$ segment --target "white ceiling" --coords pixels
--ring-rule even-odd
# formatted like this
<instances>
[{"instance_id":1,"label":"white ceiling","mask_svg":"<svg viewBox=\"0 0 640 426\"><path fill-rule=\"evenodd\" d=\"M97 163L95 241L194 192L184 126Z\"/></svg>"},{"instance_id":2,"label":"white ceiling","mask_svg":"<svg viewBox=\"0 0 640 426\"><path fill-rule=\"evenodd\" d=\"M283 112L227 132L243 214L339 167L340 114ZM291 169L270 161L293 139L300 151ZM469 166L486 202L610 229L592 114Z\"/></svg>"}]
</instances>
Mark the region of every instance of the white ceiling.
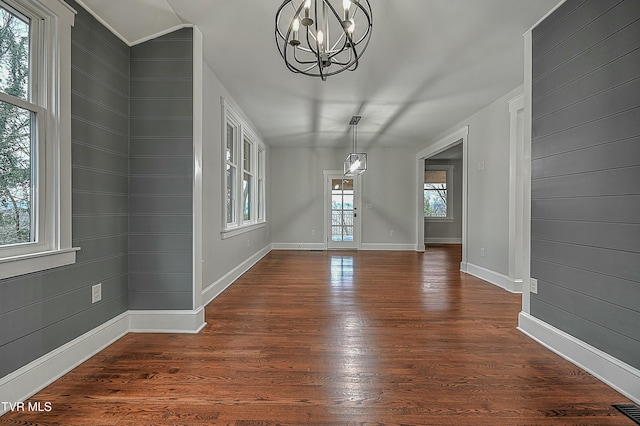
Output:
<instances>
[{"instance_id":1,"label":"white ceiling","mask_svg":"<svg viewBox=\"0 0 640 426\"><path fill-rule=\"evenodd\" d=\"M560 0L371 0L374 24L371 42L356 71L335 75L324 82L319 79L291 73L285 67L275 45L274 15L282 0L82 0L84 4L124 40L131 45L185 24L194 24L203 32L205 61L252 122L265 141L272 146L340 146L350 144L349 119L356 114L363 116L358 128L358 143L364 150L372 146L419 146L523 83L523 34L557 4Z\"/></svg>"}]
</instances>

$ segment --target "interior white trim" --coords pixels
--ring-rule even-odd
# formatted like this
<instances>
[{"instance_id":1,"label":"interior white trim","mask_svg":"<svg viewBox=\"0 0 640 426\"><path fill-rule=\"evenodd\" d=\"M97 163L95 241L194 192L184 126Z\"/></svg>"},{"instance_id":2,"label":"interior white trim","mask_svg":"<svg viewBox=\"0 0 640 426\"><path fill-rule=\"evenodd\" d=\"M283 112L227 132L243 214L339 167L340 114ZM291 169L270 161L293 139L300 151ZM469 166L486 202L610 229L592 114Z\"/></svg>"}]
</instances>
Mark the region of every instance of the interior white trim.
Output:
<instances>
[{"instance_id":1,"label":"interior white trim","mask_svg":"<svg viewBox=\"0 0 640 426\"><path fill-rule=\"evenodd\" d=\"M524 135L522 159L523 159L522 177L523 201L522 212L523 216L522 233L522 278L524 283L522 301L522 311L530 313L530 287L531 239L531 146L532 124L531 106L532 92L532 34L529 30L524 36Z\"/></svg>"},{"instance_id":2,"label":"interior white trim","mask_svg":"<svg viewBox=\"0 0 640 426\"><path fill-rule=\"evenodd\" d=\"M522 293L522 280L512 280L507 276L494 271L489 270L471 263L466 262L466 268L465 272L476 277L502 288L512 293Z\"/></svg>"},{"instance_id":3,"label":"interior white trim","mask_svg":"<svg viewBox=\"0 0 640 426\"><path fill-rule=\"evenodd\" d=\"M118 316L41 357L0 379L0 401L11 402L24 401L68 372L128 333L129 329L129 313L125 312ZM3 407L0 405L0 415L4 414Z\"/></svg>"},{"instance_id":4,"label":"interior white trim","mask_svg":"<svg viewBox=\"0 0 640 426\"><path fill-rule=\"evenodd\" d=\"M165 35L184 28L191 28L195 25L187 23L183 23L164 30L160 31L156 33L131 42L125 42L131 47L152 40Z\"/></svg>"},{"instance_id":5,"label":"interior white trim","mask_svg":"<svg viewBox=\"0 0 640 426\"><path fill-rule=\"evenodd\" d=\"M406 244L398 243L363 243L360 250L373 251L415 251L415 247L413 243L404 243Z\"/></svg>"},{"instance_id":6,"label":"interior white trim","mask_svg":"<svg viewBox=\"0 0 640 426\"><path fill-rule=\"evenodd\" d=\"M432 237L428 237L426 238L425 239L425 244L462 244L462 238L442 238Z\"/></svg>"},{"instance_id":7,"label":"interior white trim","mask_svg":"<svg viewBox=\"0 0 640 426\"><path fill-rule=\"evenodd\" d=\"M193 145L193 187L192 192L193 214L192 242L193 246L192 265L193 283L193 303L192 308L196 309L202 305L202 298L203 244L202 238L203 232L203 175L202 171L203 159L203 140L204 110L203 99L204 87L203 36L200 30L194 26L193 31Z\"/></svg>"},{"instance_id":8,"label":"interior white trim","mask_svg":"<svg viewBox=\"0 0 640 426\"><path fill-rule=\"evenodd\" d=\"M524 216L523 212L525 203L523 198L524 192L523 174L524 130L524 123L518 120L518 116L524 117L524 93L508 101L510 118L509 175L509 221L508 225L509 233L508 277L511 282L522 282L523 244L523 224Z\"/></svg>"},{"instance_id":9,"label":"interior white trim","mask_svg":"<svg viewBox=\"0 0 640 426\"><path fill-rule=\"evenodd\" d=\"M469 126L467 125L452 133L418 152L416 155L416 204L415 208L416 220L416 241L415 250L423 253L425 240L424 230L423 189L424 185L424 160L437 154L456 144L458 141L462 140L463 148L462 209L462 252L461 271L465 271L467 259L468 217L468 142Z\"/></svg>"},{"instance_id":10,"label":"interior white trim","mask_svg":"<svg viewBox=\"0 0 640 426\"><path fill-rule=\"evenodd\" d=\"M548 17L564 3L567 1L565 0L561 0L559 3L548 12L535 23L527 32L530 32Z\"/></svg>"},{"instance_id":11,"label":"interior white trim","mask_svg":"<svg viewBox=\"0 0 640 426\"><path fill-rule=\"evenodd\" d=\"M272 243L272 249L275 250L325 250L326 248L323 243Z\"/></svg>"},{"instance_id":12,"label":"interior white trim","mask_svg":"<svg viewBox=\"0 0 640 426\"><path fill-rule=\"evenodd\" d=\"M185 23L177 25L159 32L152 35L146 36L134 41L130 41L117 31L107 22L96 13L81 0L75 0L81 6L99 22L123 42L130 47L137 45L180 29L185 28L193 27L193 24Z\"/></svg>"},{"instance_id":13,"label":"interior white trim","mask_svg":"<svg viewBox=\"0 0 640 426\"><path fill-rule=\"evenodd\" d=\"M219 295L242 275L272 250L272 245L269 244L237 266L217 280L206 287L202 292L202 298L204 306L208 305L211 301Z\"/></svg>"},{"instance_id":14,"label":"interior white trim","mask_svg":"<svg viewBox=\"0 0 640 426\"><path fill-rule=\"evenodd\" d=\"M50 269L75 263L76 259L76 252L81 249L78 247L71 247L71 248L26 254L7 258L0 258L0 265L2 265L2 269L0 272L0 279L8 278L29 273Z\"/></svg>"},{"instance_id":15,"label":"interior white trim","mask_svg":"<svg viewBox=\"0 0 640 426\"><path fill-rule=\"evenodd\" d=\"M640 370L635 368L555 327L525 312L520 312L518 329L531 338L572 363L585 370L614 389L635 402L640 404Z\"/></svg>"},{"instance_id":16,"label":"interior white trim","mask_svg":"<svg viewBox=\"0 0 640 426\"><path fill-rule=\"evenodd\" d=\"M197 334L207 324L204 320L204 307L200 306L198 309L192 310L129 310L129 332L142 333L184 333Z\"/></svg>"}]
</instances>

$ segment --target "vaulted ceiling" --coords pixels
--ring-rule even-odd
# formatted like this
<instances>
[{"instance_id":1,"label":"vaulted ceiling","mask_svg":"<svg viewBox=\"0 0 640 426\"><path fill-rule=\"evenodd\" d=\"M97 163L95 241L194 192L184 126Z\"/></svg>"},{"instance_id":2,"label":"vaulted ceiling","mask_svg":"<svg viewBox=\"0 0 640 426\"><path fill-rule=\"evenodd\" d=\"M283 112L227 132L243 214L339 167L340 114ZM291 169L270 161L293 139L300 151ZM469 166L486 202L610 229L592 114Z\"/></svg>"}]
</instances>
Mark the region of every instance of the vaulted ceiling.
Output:
<instances>
[{"instance_id":1,"label":"vaulted ceiling","mask_svg":"<svg viewBox=\"0 0 640 426\"><path fill-rule=\"evenodd\" d=\"M329 77L327 81L292 73L287 70L277 51L274 34L274 15L283 0L82 0L81 2L131 46L168 30L188 24L195 24L204 35L205 61L252 122L265 141L272 146L341 146L349 143L349 120L355 113L363 117L359 125L359 143L364 149L373 146L419 146L523 83L523 34L557 4L560 0L371 0L374 25L372 38L357 70Z\"/></svg>"}]
</instances>

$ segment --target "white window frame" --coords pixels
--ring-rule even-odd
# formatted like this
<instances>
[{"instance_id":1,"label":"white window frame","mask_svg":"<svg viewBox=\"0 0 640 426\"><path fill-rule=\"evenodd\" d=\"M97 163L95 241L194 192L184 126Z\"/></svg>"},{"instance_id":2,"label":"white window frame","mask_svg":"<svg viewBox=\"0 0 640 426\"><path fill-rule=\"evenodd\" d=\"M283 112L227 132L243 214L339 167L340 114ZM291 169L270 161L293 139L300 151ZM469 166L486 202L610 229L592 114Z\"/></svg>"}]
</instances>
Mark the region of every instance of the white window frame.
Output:
<instances>
[{"instance_id":1,"label":"white window frame","mask_svg":"<svg viewBox=\"0 0 640 426\"><path fill-rule=\"evenodd\" d=\"M0 246L0 279L8 278L75 263L77 248L72 247L71 232L71 32L76 12L62 0L2 0L8 5L31 19L35 37L32 42L32 80L30 84L33 89L32 102L26 108L36 113L36 140L33 156L35 186L37 190L36 211L37 228L35 241L30 243Z\"/></svg>"},{"instance_id":2,"label":"white window frame","mask_svg":"<svg viewBox=\"0 0 640 426\"><path fill-rule=\"evenodd\" d=\"M244 193L244 189L243 187L241 193L242 195L241 205L242 217L242 223L247 224L256 223L257 210L255 205L257 200L255 192L255 172L257 165L257 159L256 161L257 152L256 145L250 137L244 133L242 141L242 176L240 180L243 185L245 175L249 176L248 183L248 196L247 200L249 205L249 209L246 209ZM247 153L247 146L248 144L249 163L247 169L246 166L245 157ZM248 218L244 218L245 210L248 210Z\"/></svg>"},{"instance_id":3,"label":"white window frame","mask_svg":"<svg viewBox=\"0 0 640 426\"><path fill-rule=\"evenodd\" d=\"M258 168L256 172L257 179L256 192L256 198L257 206L256 204L257 213L256 217L257 221L265 221L265 193L266 189L265 184L266 152L263 146L258 145L257 155L258 153L257 162L257 166Z\"/></svg>"},{"instance_id":4,"label":"white window frame","mask_svg":"<svg viewBox=\"0 0 640 426\"><path fill-rule=\"evenodd\" d=\"M240 168L239 164L240 158L239 140L240 130L240 123L232 116L225 117L223 133L223 157L224 161L223 174L223 180L224 184L223 193L224 212L223 221L226 228L233 228L239 224L239 217L240 213L237 208L238 203L237 200L238 193L237 189L238 177L240 173ZM233 208L231 221L226 220L228 216L227 201L227 167L232 167L235 171L232 177L234 185L232 195L231 203ZM233 153L232 158L228 159L226 153L227 147L228 129L230 127L234 130L233 143Z\"/></svg>"},{"instance_id":5,"label":"white window frame","mask_svg":"<svg viewBox=\"0 0 640 426\"><path fill-rule=\"evenodd\" d=\"M424 216L425 222L450 222L454 220L453 213L453 206L451 202L454 198L453 193L454 165L450 164L450 165L443 164L445 165L429 165L425 166L425 171L446 171L447 187L447 217L434 217ZM423 199L424 197L424 189L423 191Z\"/></svg>"},{"instance_id":6,"label":"white window frame","mask_svg":"<svg viewBox=\"0 0 640 426\"><path fill-rule=\"evenodd\" d=\"M266 160L258 167L261 156L266 159L267 147L233 106L225 99L221 97L222 117L222 219L221 237L224 239L266 226L266 183ZM235 163L236 169L234 191L234 206L236 213L235 221L227 224L227 204L226 199L227 177L226 169L227 163L226 157L227 123L231 123L236 130L235 141L236 147L235 151L236 157ZM249 173L252 177L252 188L250 195L251 212L249 220L244 220L243 178L245 173ZM245 140L249 142L251 150L250 157L251 164L249 170L245 169L244 160ZM263 197L262 212L258 212L258 193L257 186L259 179L263 187ZM264 174L261 178L257 175L259 170Z\"/></svg>"}]
</instances>

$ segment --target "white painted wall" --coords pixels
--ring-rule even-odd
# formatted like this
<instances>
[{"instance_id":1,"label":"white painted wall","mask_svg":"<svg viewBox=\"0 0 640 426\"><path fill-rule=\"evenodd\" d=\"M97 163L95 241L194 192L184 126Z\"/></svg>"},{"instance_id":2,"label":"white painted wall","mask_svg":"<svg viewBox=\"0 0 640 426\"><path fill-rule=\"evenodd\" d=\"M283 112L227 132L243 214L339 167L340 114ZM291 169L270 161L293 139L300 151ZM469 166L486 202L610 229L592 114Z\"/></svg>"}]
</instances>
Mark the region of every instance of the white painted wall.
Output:
<instances>
[{"instance_id":1,"label":"white painted wall","mask_svg":"<svg viewBox=\"0 0 640 426\"><path fill-rule=\"evenodd\" d=\"M415 161L415 150L407 148L369 148L367 151L368 169L362 176L362 204L361 208L362 230L362 249L392 249L415 250L415 243L416 227L413 219L415 206L415 169L413 165Z\"/></svg>"},{"instance_id":2,"label":"white painted wall","mask_svg":"<svg viewBox=\"0 0 640 426\"><path fill-rule=\"evenodd\" d=\"M343 148L272 147L270 159L270 188L272 241L275 248L321 248L323 244L324 212L323 196L324 186L323 170L341 170L345 156ZM368 170L363 174L361 183L362 203L357 212L362 222L362 249L413 249L415 245L415 226L413 222L414 200L413 185L415 152L409 148L368 148ZM316 236L311 234L316 229Z\"/></svg>"},{"instance_id":3,"label":"white painted wall","mask_svg":"<svg viewBox=\"0 0 640 426\"><path fill-rule=\"evenodd\" d=\"M429 142L425 146L435 143L447 135L465 126L469 127L467 160L468 168L468 204L467 264L487 271L487 277L508 280L509 242L509 162L510 140L510 118L508 101L524 92L521 85L466 119L460 122ZM481 248L484 248L484 256L481 256Z\"/></svg>"},{"instance_id":4,"label":"white painted wall","mask_svg":"<svg viewBox=\"0 0 640 426\"><path fill-rule=\"evenodd\" d=\"M203 140L203 157L202 172L203 176L202 225L202 244L203 248L202 277L203 288L205 291L213 285L217 285L216 294L226 286L230 279L227 274L247 264L252 259L269 248L270 244L269 223L264 227L226 239L221 239L222 217L222 152L221 148L222 128L222 112L220 98L222 96L233 104L233 100L209 67L205 63L203 74L204 85ZM241 113L241 109L236 106L236 110ZM249 123L248 117L242 117ZM205 297L204 304L209 301Z\"/></svg>"},{"instance_id":5,"label":"white painted wall","mask_svg":"<svg viewBox=\"0 0 640 426\"><path fill-rule=\"evenodd\" d=\"M323 170L339 170L343 164L334 148L271 147L270 166L271 178L269 184L271 215L272 240L276 248L283 246L296 248L299 244L303 248L322 248L324 227L324 181ZM316 236L311 235L314 229Z\"/></svg>"}]
</instances>

